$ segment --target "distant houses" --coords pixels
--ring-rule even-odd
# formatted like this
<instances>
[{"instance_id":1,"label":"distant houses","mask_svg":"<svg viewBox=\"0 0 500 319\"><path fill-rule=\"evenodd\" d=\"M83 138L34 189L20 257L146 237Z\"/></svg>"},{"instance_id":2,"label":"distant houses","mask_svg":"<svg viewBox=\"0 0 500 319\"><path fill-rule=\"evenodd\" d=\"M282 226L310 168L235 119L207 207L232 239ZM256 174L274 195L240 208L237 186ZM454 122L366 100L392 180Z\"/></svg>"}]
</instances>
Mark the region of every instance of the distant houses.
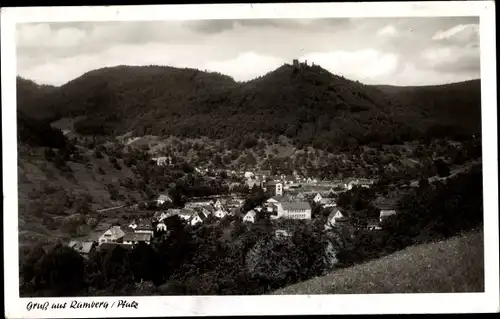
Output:
<instances>
[{"instance_id":1,"label":"distant houses","mask_svg":"<svg viewBox=\"0 0 500 319\"><path fill-rule=\"evenodd\" d=\"M157 157L150 159L155 162L156 162L156 165L160 166L171 165L172 163L172 158L169 156L160 156L162 157Z\"/></svg>"},{"instance_id":2,"label":"distant houses","mask_svg":"<svg viewBox=\"0 0 500 319\"><path fill-rule=\"evenodd\" d=\"M221 207L222 208L218 209L214 212L214 216L218 218L223 218L228 215L228 212L224 209Z\"/></svg>"},{"instance_id":3,"label":"distant houses","mask_svg":"<svg viewBox=\"0 0 500 319\"><path fill-rule=\"evenodd\" d=\"M380 225L379 220L375 220L377 219L368 221L367 225L367 229L373 231L381 230L383 228Z\"/></svg>"},{"instance_id":4,"label":"distant houses","mask_svg":"<svg viewBox=\"0 0 500 319\"><path fill-rule=\"evenodd\" d=\"M287 196L283 196L282 195L278 196L274 196L270 198L266 201L266 203L273 204L279 204L279 203L291 201L291 198Z\"/></svg>"},{"instance_id":5,"label":"distant houses","mask_svg":"<svg viewBox=\"0 0 500 319\"><path fill-rule=\"evenodd\" d=\"M320 193L317 193L315 197L314 196L313 200L315 203L320 203L323 199L323 198Z\"/></svg>"},{"instance_id":6,"label":"distant houses","mask_svg":"<svg viewBox=\"0 0 500 319\"><path fill-rule=\"evenodd\" d=\"M381 212L380 213L379 222L382 223L386 221L392 217L393 217L397 214L396 210L392 209L383 209L379 211Z\"/></svg>"},{"instance_id":7,"label":"distant houses","mask_svg":"<svg viewBox=\"0 0 500 319\"><path fill-rule=\"evenodd\" d=\"M159 222L156 226L156 231L159 232L165 232L167 231L167 227L165 223L163 222Z\"/></svg>"},{"instance_id":8,"label":"distant houses","mask_svg":"<svg viewBox=\"0 0 500 319\"><path fill-rule=\"evenodd\" d=\"M287 231L287 230L282 229L279 229L275 230L275 237L278 239L285 239L291 237L292 234Z\"/></svg>"},{"instance_id":9,"label":"distant houses","mask_svg":"<svg viewBox=\"0 0 500 319\"><path fill-rule=\"evenodd\" d=\"M245 214L243 218L243 222L255 223L256 217L256 212L254 210L250 210Z\"/></svg>"},{"instance_id":10,"label":"distant houses","mask_svg":"<svg viewBox=\"0 0 500 319\"><path fill-rule=\"evenodd\" d=\"M358 187L369 188L374 184L374 181L369 179L350 179L344 184L345 189L350 190L354 187Z\"/></svg>"},{"instance_id":11,"label":"distant houses","mask_svg":"<svg viewBox=\"0 0 500 319\"><path fill-rule=\"evenodd\" d=\"M347 220L347 218L336 206L335 209L334 207L329 215L328 214L327 220L325 226L326 229L329 229L335 226L340 222L343 222Z\"/></svg>"},{"instance_id":12,"label":"distant houses","mask_svg":"<svg viewBox=\"0 0 500 319\"><path fill-rule=\"evenodd\" d=\"M133 232L135 233L130 233L126 234L123 238L123 242L124 244L133 245L141 243L150 244L152 238L152 234L148 233L139 233Z\"/></svg>"},{"instance_id":13,"label":"distant houses","mask_svg":"<svg viewBox=\"0 0 500 319\"><path fill-rule=\"evenodd\" d=\"M185 209L181 209L176 215L180 218L185 221L188 221L194 216L195 212L193 209L187 208L183 208Z\"/></svg>"},{"instance_id":14,"label":"distant houses","mask_svg":"<svg viewBox=\"0 0 500 319\"><path fill-rule=\"evenodd\" d=\"M161 196L160 194L156 201L157 205L162 205L166 203L172 203L172 200L170 196L163 194Z\"/></svg>"},{"instance_id":15,"label":"distant houses","mask_svg":"<svg viewBox=\"0 0 500 319\"><path fill-rule=\"evenodd\" d=\"M334 207L338 206L335 200L336 199L330 198L324 198L320 201L320 205L325 208Z\"/></svg>"},{"instance_id":16,"label":"distant houses","mask_svg":"<svg viewBox=\"0 0 500 319\"><path fill-rule=\"evenodd\" d=\"M136 223L134 220L128 227L135 233L142 233L154 235L154 230L151 224L149 223Z\"/></svg>"},{"instance_id":17,"label":"distant houses","mask_svg":"<svg viewBox=\"0 0 500 319\"><path fill-rule=\"evenodd\" d=\"M123 240L124 235L125 237L125 232L119 227L121 226L113 226L102 234L99 238L98 241L99 245L106 243L121 243Z\"/></svg>"},{"instance_id":18,"label":"distant houses","mask_svg":"<svg viewBox=\"0 0 500 319\"><path fill-rule=\"evenodd\" d=\"M245 172L244 175L245 179L249 179L254 178L255 174L252 172Z\"/></svg>"},{"instance_id":19,"label":"distant houses","mask_svg":"<svg viewBox=\"0 0 500 319\"><path fill-rule=\"evenodd\" d=\"M134 221L129 225L124 227L118 226L113 226L107 230L99 237L98 242L99 246L106 244L115 244L134 245L143 242L149 244L151 240L154 235L154 229L152 224L144 223L137 223Z\"/></svg>"},{"instance_id":20,"label":"distant houses","mask_svg":"<svg viewBox=\"0 0 500 319\"><path fill-rule=\"evenodd\" d=\"M183 206L186 208L193 208L203 206L209 206L213 204L213 200L209 199L195 199L188 202Z\"/></svg>"}]
</instances>

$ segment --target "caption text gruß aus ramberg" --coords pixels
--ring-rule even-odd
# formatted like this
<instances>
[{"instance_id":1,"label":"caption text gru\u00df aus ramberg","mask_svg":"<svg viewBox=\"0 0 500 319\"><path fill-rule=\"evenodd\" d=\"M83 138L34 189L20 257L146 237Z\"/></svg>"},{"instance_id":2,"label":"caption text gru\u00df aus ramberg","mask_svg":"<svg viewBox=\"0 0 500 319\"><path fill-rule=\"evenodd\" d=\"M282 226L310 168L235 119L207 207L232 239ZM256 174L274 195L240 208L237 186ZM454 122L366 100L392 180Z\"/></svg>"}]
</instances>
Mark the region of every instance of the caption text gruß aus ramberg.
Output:
<instances>
[{"instance_id":1,"label":"caption text gru\u00df aus ramberg","mask_svg":"<svg viewBox=\"0 0 500 319\"><path fill-rule=\"evenodd\" d=\"M28 302L26 307L28 311L37 310L41 310L45 311L55 309L92 309L125 308L133 308L138 309L139 305L137 301L118 300L111 303L107 301L95 302L97 301L83 301L73 300L68 302L47 302Z\"/></svg>"}]
</instances>

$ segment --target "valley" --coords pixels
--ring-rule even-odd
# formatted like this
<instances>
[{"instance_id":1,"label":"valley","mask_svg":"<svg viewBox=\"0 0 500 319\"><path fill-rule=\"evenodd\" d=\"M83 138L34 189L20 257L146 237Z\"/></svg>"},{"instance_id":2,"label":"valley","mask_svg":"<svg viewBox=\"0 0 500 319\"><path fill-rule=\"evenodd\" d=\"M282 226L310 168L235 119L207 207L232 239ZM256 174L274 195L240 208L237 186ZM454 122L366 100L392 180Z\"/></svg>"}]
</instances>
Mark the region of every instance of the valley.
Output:
<instances>
[{"instance_id":1,"label":"valley","mask_svg":"<svg viewBox=\"0 0 500 319\"><path fill-rule=\"evenodd\" d=\"M482 226L481 182L482 167L480 80L430 87L403 87L369 86L332 74L318 66L302 64L285 65L249 82L237 82L225 75L196 70L154 66L134 67L124 66L94 70L60 87L41 86L18 77L18 150L19 240L24 274L29 274L39 253L46 257L70 254L64 250L70 242L91 242L97 246L95 254L85 255L81 278L85 293L106 295L112 293L129 294L147 289L149 294L255 294L264 293L342 268L385 256L410 246L444 239ZM137 243L126 244L123 239L103 244L103 236L117 227L128 233L134 224L148 224L151 239L145 240L146 248ZM97 279L123 260L129 260L132 268L114 276ZM394 224L382 222L383 212L395 212ZM21 286L27 295L34 293L29 276ZM115 247L108 252L99 249L109 244ZM135 262L135 254L148 261ZM50 285L41 290L51 293ZM107 288L101 282L115 285ZM154 287L144 288L151 281Z\"/></svg>"}]
</instances>

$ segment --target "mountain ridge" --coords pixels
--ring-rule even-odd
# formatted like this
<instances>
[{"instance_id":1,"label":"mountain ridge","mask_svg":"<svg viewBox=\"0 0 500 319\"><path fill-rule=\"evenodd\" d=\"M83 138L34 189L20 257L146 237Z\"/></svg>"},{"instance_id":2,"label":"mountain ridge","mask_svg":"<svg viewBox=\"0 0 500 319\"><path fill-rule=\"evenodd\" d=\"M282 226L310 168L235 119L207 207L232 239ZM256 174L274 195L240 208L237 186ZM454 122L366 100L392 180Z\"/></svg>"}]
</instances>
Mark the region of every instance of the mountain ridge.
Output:
<instances>
[{"instance_id":1,"label":"mountain ridge","mask_svg":"<svg viewBox=\"0 0 500 319\"><path fill-rule=\"evenodd\" d=\"M52 121L65 117L86 117L75 123L75 130L82 134L118 135L133 131L135 135L172 135L184 137L230 138L237 144L245 134L273 137L284 135L290 138L298 145L314 145L318 148L326 149L343 148L372 143L388 144L425 138L428 133L435 134L468 135L480 133L480 80L463 82L453 85L401 88L367 85L333 74L317 65L310 66L303 64L297 66L286 64L248 82L238 82L226 75L186 68L150 66L123 66L103 68L91 71L61 86L38 92L22 89L28 85L18 79L18 90L37 97L19 103L19 108L29 114L36 113L37 117ZM447 103L447 99L459 104L458 110L472 109L462 117L450 107L442 107ZM466 99L466 104L461 102L462 97L461 90L472 97ZM444 111L433 111L427 104L431 104ZM422 98L422 92L431 96Z\"/></svg>"}]
</instances>

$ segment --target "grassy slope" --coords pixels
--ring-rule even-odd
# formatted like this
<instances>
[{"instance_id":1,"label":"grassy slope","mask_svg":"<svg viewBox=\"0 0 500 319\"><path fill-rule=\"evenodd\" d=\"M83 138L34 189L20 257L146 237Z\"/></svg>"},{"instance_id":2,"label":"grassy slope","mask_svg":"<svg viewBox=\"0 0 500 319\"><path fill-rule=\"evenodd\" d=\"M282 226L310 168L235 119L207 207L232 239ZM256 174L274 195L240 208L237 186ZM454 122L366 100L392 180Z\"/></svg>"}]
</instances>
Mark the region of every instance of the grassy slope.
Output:
<instances>
[{"instance_id":1,"label":"grassy slope","mask_svg":"<svg viewBox=\"0 0 500 319\"><path fill-rule=\"evenodd\" d=\"M129 177L133 179L134 175L129 168L122 164L122 160L117 160L121 164L122 170L116 170L109 161L106 156L102 159L97 159L86 153L90 166L80 163L68 162L68 166L73 170L69 177L63 174L51 163L46 161L41 154L41 149L32 149L33 156L20 156L18 163L19 231L20 243L30 242L35 238L46 239L46 236L55 235L65 236L45 227L43 220L33 214L33 210L37 208L34 200L47 199L43 189L49 185L64 189L68 195L72 194L77 198L84 195L89 195L92 199L92 208L97 209L122 205L123 201L112 201L106 184L113 184L121 194L129 195L140 200L140 194L120 186L119 181ZM97 172L99 166L107 173L103 176ZM41 217L52 217L46 214Z\"/></svg>"},{"instance_id":2,"label":"grassy slope","mask_svg":"<svg viewBox=\"0 0 500 319\"><path fill-rule=\"evenodd\" d=\"M479 292L484 291L484 270L483 237L481 232L472 232L443 242L420 245L408 248L396 253L370 262L339 270L325 276L316 278L287 287L274 292L273 294L342 294L399 293L437 293L466 292Z\"/></svg>"}]
</instances>

